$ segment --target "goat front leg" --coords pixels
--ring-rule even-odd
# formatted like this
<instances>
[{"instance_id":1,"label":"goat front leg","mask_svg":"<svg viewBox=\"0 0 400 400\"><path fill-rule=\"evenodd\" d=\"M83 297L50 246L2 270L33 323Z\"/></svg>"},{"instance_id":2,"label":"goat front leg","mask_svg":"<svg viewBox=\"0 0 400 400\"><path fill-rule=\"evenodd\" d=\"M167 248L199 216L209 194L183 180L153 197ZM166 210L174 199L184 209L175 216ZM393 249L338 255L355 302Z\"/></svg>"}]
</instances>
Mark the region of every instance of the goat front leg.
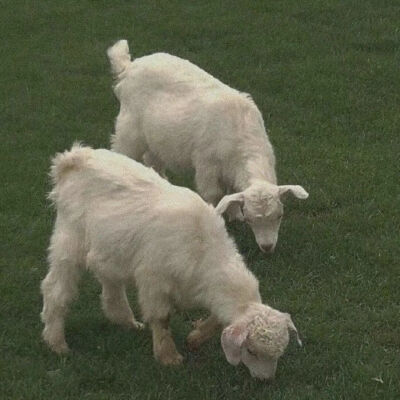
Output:
<instances>
[{"instance_id":1,"label":"goat front leg","mask_svg":"<svg viewBox=\"0 0 400 400\"><path fill-rule=\"evenodd\" d=\"M227 211L228 219L230 221L235 221L235 220L243 222L244 220L244 216L240 207L238 204L232 204Z\"/></svg>"},{"instance_id":2,"label":"goat front leg","mask_svg":"<svg viewBox=\"0 0 400 400\"><path fill-rule=\"evenodd\" d=\"M217 168L210 163L204 162L204 163L196 165L196 170L195 177L196 187L198 192L205 201L211 204L215 207L224 195L223 189L219 181L219 172Z\"/></svg>"},{"instance_id":3,"label":"goat front leg","mask_svg":"<svg viewBox=\"0 0 400 400\"><path fill-rule=\"evenodd\" d=\"M183 357L177 350L170 331L169 328L169 323L168 318L163 320L157 320L150 322L150 326L152 331L153 341L153 348L154 356L161 364L166 365L178 365L182 363Z\"/></svg>"},{"instance_id":4,"label":"goat front leg","mask_svg":"<svg viewBox=\"0 0 400 400\"><path fill-rule=\"evenodd\" d=\"M168 178L166 174L166 169L161 160L154 154L149 151L147 151L143 156L143 163L148 167L152 168L163 178L167 180L168 180Z\"/></svg>"},{"instance_id":5,"label":"goat front leg","mask_svg":"<svg viewBox=\"0 0 400 400\"><path fill-rule=\"evenodd\" d=\"M198 349L202 344L214 336L220 330L221 326L216 317L211 316L204 320L199 320L194 323L194 328L189 334L186 340L189 350L194 351Z\"/></svg>"}]
</instances>

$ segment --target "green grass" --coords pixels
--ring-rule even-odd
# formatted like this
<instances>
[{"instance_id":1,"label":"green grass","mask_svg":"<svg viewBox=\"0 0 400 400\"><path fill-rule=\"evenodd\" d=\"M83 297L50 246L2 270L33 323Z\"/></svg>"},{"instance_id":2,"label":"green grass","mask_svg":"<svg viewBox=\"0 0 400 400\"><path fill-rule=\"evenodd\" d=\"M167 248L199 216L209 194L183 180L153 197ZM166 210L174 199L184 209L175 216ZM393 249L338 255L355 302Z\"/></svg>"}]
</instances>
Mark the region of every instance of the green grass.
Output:
<instances>
[{"instance_id":1,"label":"green grass","mask_svg":"<svg viewBox=\"0 0 400 400\"><path fill-rule=\"evenodd\" d=\"M2 1L0 84L0 166L2 179L0 197L0 399L308 399L400 399L400 351L399 187L400 55L399 2L395 0L213 1L141 1L61 0L23 1ZM307 202L289 200L276 253L268 258L259 252L248 228L234 223L229 227L252 271L258 276L264 300L278 309L291 313L305 343L302 349L291 343L280 363L276 381L270 385L251 379L245 367L233 368L225 360L217 337L196 354L186 353L183 341L190 329L190 320L200 312L179 314L171 321L177 344L187 359L183 368L162 368L153 360L149 330L136 334L111 325L103 316L98 303L99 287L90 276L82 281L80 298L72 308L67 321L67 339L73 352L65 358L53 355L41 341L39 281L46 275L46 251L54 217L47 201L49 159L55 152L67 149L76 138L95 147L107 147L119 106L111 91L112 82L105 53L107 47L120 38L128 39L135 57L161 50L187 58L235 88L251 93L263 113L277 156L279 182L303 185L311 194ZM132 292L132 306L138 311Z\"/></svg>"}]
</instances>

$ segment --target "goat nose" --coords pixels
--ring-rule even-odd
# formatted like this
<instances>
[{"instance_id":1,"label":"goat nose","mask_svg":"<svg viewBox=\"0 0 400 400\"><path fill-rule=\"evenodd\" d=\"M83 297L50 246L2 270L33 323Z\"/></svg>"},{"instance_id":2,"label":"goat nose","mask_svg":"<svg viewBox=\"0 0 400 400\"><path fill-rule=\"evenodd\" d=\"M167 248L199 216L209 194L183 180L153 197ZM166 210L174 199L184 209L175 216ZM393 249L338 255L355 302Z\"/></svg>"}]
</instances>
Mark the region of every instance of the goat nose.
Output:
<instances>
[{"instance_id":1,"label":"goat nose","mask_svg":"<svg viewBox=\"0 0 400 400\"><path fill-rule=\"evenodd\" d=\"M261 248L263 252L268 253L273 253L274 249L274 245L272 244L267 244L265 245L260 245Z\"/></svg>"}]
</instances>

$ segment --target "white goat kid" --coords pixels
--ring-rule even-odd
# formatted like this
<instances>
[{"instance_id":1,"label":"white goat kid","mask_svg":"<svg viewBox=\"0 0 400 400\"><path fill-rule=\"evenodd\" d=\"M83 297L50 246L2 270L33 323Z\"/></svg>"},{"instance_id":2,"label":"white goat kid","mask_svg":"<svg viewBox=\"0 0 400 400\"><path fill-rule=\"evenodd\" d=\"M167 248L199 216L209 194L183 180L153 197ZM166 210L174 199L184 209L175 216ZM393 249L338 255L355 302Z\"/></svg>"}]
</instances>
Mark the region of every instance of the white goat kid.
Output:
<instances>
[{"instance_id":1,"label":"white goat kid","mask_svg":"<svg viewBox=\"0 0 400 400\"><path fill-rule=\"evenodd\" d=\"M174 170L194 169L197 189L202 198L216 206L223 197L217 209L220 213L227 211L231 219L245 220L252 229L260 249L265 252L272 252L276 246L283 209L281 201L284 194L288 192L301 199L307 198L308 194L301 186L293 185L278 186L275 171L275 159L272 147L265 130L261 114L249 95L232 89L190 62L168 54L159 53L139 58L131 62L127 40L121 40L107 50L116 82L114 91L120 102L120 111L116 121L115 132L112 138L112 149L154 168L162 175L165 167ZM228 193L232 194L223 198Z\"/></svg>"},{"instance_id":2,"label":"white goat kid","mask_svg":"<svg viewBox=\"0 0 400 400\"><path fill-rule=\"evenodd\" d=\"M174 308L204 307L212 314L207 320L198 324L188 337L189 348L195 349L223 326L222 345L228 361L236 366L242 360L255 377L268 379L274 376L278 358L282 355L289 340L289 329L297 332L289 315L273 309L261 303L257 280L246 267L232 240L227 234L223 219L195 193L187 189L174 186L150 169L122 155L106 150L95 150L75 145L71 150L55 156L51 170L54 186L50 196L57 209L57 216L49 250L49 271L41 285L44 303L41 315L44 325L43 337L53 351L60 353L68 351L64 333L64 319L71 300L76 296L80 272L86 268L93 272L102 285L102 303L105 314L113 322L137 329L143 327L133 315L126 296L125 285L135 283L144 320L152 329L154 357L165 365L182 363L182 356L178 353L168 327L168 319Z\"/></svg>"}]
</instances>

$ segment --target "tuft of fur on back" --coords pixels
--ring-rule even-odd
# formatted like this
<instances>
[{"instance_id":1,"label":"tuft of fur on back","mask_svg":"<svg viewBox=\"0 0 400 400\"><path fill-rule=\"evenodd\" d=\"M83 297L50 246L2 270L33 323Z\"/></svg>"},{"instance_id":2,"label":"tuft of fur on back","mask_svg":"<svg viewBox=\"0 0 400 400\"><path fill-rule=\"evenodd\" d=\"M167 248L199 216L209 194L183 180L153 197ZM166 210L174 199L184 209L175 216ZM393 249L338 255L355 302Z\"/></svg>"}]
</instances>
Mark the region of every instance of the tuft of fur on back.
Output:
<instances>
[{"instance_id":1,"label":"tuft of fur on back","mask_svg":"<svg viewBox=\"0 0 400 400\"><path fill-rule=\"evenodd\" d=\"M79 142L75 142L70 150L62 153L57 153L52 160L52 164L50 170L50 176L52 180L53 185L56 186L65 175L70 171L74 169L78 169L82 167L85 163L89 155L88 153L93 149L89 147L82 146Z\"/></svg>"},{"instance_id":2,"label":"tuft of fur on back","mask_svg":"<svg viewBox=\"0 0 400 400\"><path fill-rule=\"evenodd\" d=\"M107 54L110 62L113 75L115 79L120 80L123 78L126 68L130 65L131 61L131 56L129 52L129 48L127 40L120 40L117 42L107 50Z\"/></svg>"}]
</instances>

